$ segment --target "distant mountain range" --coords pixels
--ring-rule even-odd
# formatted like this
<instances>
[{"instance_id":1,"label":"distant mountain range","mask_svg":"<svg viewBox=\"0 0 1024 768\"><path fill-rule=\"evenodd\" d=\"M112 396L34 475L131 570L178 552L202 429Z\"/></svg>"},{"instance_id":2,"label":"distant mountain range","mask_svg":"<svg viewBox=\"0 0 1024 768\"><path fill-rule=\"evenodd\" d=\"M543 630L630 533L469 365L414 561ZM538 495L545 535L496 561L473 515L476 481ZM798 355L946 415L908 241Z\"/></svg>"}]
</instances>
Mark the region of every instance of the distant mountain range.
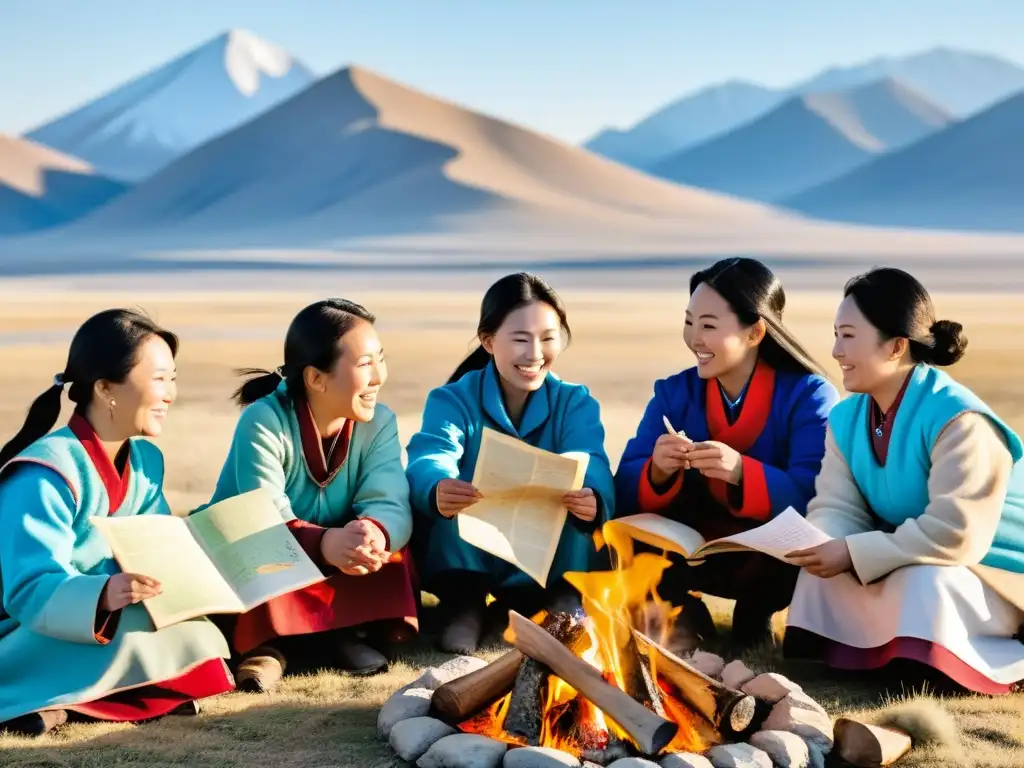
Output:
<instances>
[{"instance_id":1,"label":"distant mountain range","mask_svg":"<svg viewBox=\"0 0 1024 768\"><path fill-rule=\"evenodd\" d=\"M770 88L750 82L731 81L699 90L662 107L627 130L605 129L584 144L588 149L633 166L647 168L675 153L732 130L765 114L789 98L821 91L840 91L887 78L894 78L959 118L975 113L1024 88L1024 67L991 55L943 48L936 49L908 56L878 58L855 66L831 68L787 88Z\"/></svg>"},{"instance_id":2,"label":"distant mountain range","mask_svg":"<svg viewBox=\"0 0 1024 768\"><path fill-rule=\"evenodd\" d=\"M125 191L126 185L99 175L86 163L30 141L0 134L0 235L18 234L52 227L72 220L108 202Z\"/></svg>"},{"instance_id":3,"label":"distant mountain range","mask_svg":"<svg viewBox=\"0 0 1024 768\"><path fill-rule=\"evenodd\" d=\"M572 146L416 91L357 66L331 74L287 101L186 155L99 211L72 225L69 234L147 232L173 238L240 233L269 242L322 243L338 237L429 231L461 221L485 222L508 217L536 226L572 221L643 226L662 223L726 221L739 225L780 216L770 208L668 183Z\"/></svg>"},{"instance_id":4,"label":"distant mountain range","mask_svg":"<svg viewBox=\"0 0 1024 768\"><path fill-rule=\"evenodd\" d=\"M241 124L310 85L316 78L307 68L282 49L243 30L232 30L52 121L29 132L25 137L89 162L104 175L130 182L139 181L203 142Z\"/></svg>"},{"instance_id":5,"label":"distant mountain range","mask_svg":"<svg viewBox=\"0 0 1024 768\"><path fill-rule=\"evenodd\" d=\"M1024 232L1024 92L899 151L885 155L839 178L810 189L784 202L788 206L815 216L876 225L928 227L942 229L982 229Z\"/></svg>"},{"instance_id":6,"label":"distant mountain range","mask_svg":"<svg viewBox=\"0 0 1024 768\"><path fill-rule=\"evenodd\" d=\"M776 201L848 172L876 156L912 143L954 121L950 113L896 80L889 78L842 92L816 92L790 98L764 116L713 139L673 155L652 166L651 173L670 180L764 201Z\"/></svg>"}]
</instances>

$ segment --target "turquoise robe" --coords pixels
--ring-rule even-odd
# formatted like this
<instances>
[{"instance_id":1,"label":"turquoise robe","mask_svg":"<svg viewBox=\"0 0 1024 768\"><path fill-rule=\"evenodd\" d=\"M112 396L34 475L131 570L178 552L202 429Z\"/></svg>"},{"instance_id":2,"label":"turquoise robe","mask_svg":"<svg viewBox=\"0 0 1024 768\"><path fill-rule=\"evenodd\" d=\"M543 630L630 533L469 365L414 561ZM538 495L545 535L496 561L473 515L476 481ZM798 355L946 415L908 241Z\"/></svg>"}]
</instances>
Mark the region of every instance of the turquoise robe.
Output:
<instances>
[{"instance_id":1,"label":"turquoise robe","mask_svg":"<svg viewBox=\"0 0 1024 768\"><path fill-rule=\"evenodd\" d=\"M976 412L989 417L1003 433L1014 461L1001 519L990 549L980 564L1017 573L1024 573L1024 448L1018 436L976 395L940 370L920 364L913 371L893 422L886 462L883 467L876 459L869 434L871 399L867 394L852 395L837 405L830 414L829 426L867 505L880 522L880 529L892 531L906 520L921 517L929 503L928 484L932 449L946 425L957 416L967 412Z\"/></svg>"},{"instance_id":2,"label":"turquoise robe","mask_svg":"<svg viewBox=\"0 0 1024 768\"><path fill-rule=\"evenodd\" d=\"M409 542L412 530L412 515L409 505L409 487L402 464L396 417L386 406L379 404L370 423L354 425L346 461L326 483L320 484L313 479L304 459L299 419L283 381L276 391L246 407L240 416L228 455L220 475L210 504L259 488L270 489L284 520L289 521L297 518L321 527L340 527L354 519L371 518L386 530L391 550L397 552Z\"/></svg>"},{"instance_id":3,"label":"turquoise robe","mask_svg":"<svg viewBox=\"0 0 1024 768\"><path fill-rule=\"evenodd\" d=\"M549 372L541 388L529 396L518 428L514 426L505 407L497 371L492 361L484 370L470 372L458 381L432 390L425 403L420 431L409 441L407 473L418 527L414 544L417 566L427 592L441 575L454 571L467 571L486 575L487 586L498 591L537 586L533 579L511 564L471 545L459 538L457 516L449 519L437 512L435 490L438 483L447 477L472 482L483 429L488 427L542 449L558 453L583 452L590 455L584 486L593 489L598 500L598 518L587 523L569 513L546 584L549 588L561 582L565 571L587 571L606 566L598 554L592 537L595 529L613 516L615 496L612 473L604 445L605 433L601 422L599 405L585 386L564 382Z\"/></svg>"},{"instance_id":4,"label":"turquoise robe","mask_svg":"<svg viewBox=\"0 0 1024 768\"><path fill-rule=\"evenodd\" d=\"M120 571L106 542L90 522L90 518L109 516L108 493L84 446L68 426L37 440L3 468L0 490L0 722L43 709L64 708L95 701L112 693L176 679L203 662L230 657L227 642L215 625L205 618L190 620L157 631L141 603L122 608L114 636L104 645L97 639L95 624L99 599L109 576ZM171 514L163 494L163 456L153 444L134 437L130 442L130 477L126 496L114 514L118 517L146 514Z\"/></svg>"}]
</instances>

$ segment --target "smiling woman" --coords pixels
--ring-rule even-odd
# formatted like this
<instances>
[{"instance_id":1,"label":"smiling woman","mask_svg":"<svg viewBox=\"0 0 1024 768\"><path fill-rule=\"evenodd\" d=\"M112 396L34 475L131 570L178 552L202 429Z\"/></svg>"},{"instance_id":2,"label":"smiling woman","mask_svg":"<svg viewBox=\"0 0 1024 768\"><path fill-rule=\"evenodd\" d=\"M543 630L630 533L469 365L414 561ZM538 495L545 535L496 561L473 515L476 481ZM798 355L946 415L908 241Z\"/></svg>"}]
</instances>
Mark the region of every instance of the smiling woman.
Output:
<instances>
[{"instance_id":1,"label":"smiling woman","mask_svg":"<svg viewBox=\"0 0 1024 768\"><path fill-rule=\"evenodd\" d=\"M562 578L566 571L590 571L598 558L591 535L613 513L614 495L599 406L585 386L560 381L551 370L570 337L566 310L554 290L535 274L519 273L504 277L489 288L483 299L477 333L480 346L457 368L446 385L432 390L425 403L421 429L408 443L408 477L418 524L414 542L426 589L438 597L448 620L440 641L444 651L469 652L477 647L482 632L485 598L490 592L505 605L527 612L550 606L574 592ZM563 502L570 513L561 536L545 591L518 568L461 540L456 516L480 498L472 483L484 426L519 439L531 445L554 452L586 452L590 458L582 490L566 494Z\"/></svg>"},{"instance_id":2,"label":"smiling woman","mask_svg":"<svg viewBox=\"0 0 1024 768\"><path fill-rule=\"evenodd\" d=\"M127 310L109 310L90 317L74 335L65 369L54 377L54 384L33 403L23 428L0 452L0 678L0 729L39 734L66 720L68 711L94 719L126 721L151 719L198 699L231 690L233 685L223 660L230 652L218 628L206 619L195 619L156 631L140 601L160 593L161 585L144 574L122 573L90 518L114 515L171 514L163 495L163 456L153 444L139 437L157 437L176 394L175 372L176 336L143 316ZM65 384L76 409L67 426L48 434L59 414Z\"/></svg>"},{"instance_id":3,"label":"smiling woman","mask_svg":"<svg viewBox=\"0 0 1024 768\"><path fill-rule=\"evenodd\" d=\"M302 309L291 323L284 344L284 364L274 371L251 369L241 372L248 377L234 395L244 410L210 504L259 488L269 488L297 540L329 577L325 582L277 598L239 617L230 631L235 649L242 657L236 676L242 690L266 691L274 687L284 673L289 656L324 656L328 664L353 674L369 674L385 670L389 659L379 650L391 641L408 639L417 628L417 593L405 548L411 533L411 513L395 415L376 399L388 376L384 351L374 326L375 317L361 305L340 299L325 299Z\"/></svg>"},{"instance_id":4,"label":"smiling woman","mask_svg":"<svg viewBox=\"0 0 1024 768\"><path fill-rule=\"evenodd\" d=\"M698 360L696 366L654 384L654 393L635 435L626 446L616 477L618 514L658 513L692 526L709 540L758 526L791 506L802 514L812 494L823 453L827 413L838 400L838 392L781 322L786 299L781 283L766 266L750 258L725 259L692 276L682 339ZM680 560L667 570L658 590L661 597L684 607L678 629L691 635L677 641L691 644L714 630L708 610L692 590L737 600L733 618L733 636L743 644L771 641L770 616L788 605L798 573L797 568L759 553L720 554L697 569ZM667 431L666 422L685 435Z\"/></svg>"}]
</instances>

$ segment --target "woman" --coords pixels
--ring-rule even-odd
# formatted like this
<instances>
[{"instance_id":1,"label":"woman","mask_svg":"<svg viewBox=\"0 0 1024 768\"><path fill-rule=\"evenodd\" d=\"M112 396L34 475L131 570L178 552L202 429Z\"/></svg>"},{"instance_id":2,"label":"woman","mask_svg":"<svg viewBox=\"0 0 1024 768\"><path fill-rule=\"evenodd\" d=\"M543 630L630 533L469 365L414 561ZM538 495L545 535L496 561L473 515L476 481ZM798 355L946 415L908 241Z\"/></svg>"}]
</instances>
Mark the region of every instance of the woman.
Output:
<instances>
[{"instance_id":1,"label":"woman","mask_svg":"<svg viewBox=\"0 0 1024 768\"><path fill-rule=\"evenodd\" d=\"M753 259L731 257L691 276L690 299L685 315L684 342L697 358L697 365L654 384L654 393L634 437L627 443L616 477L618 515L657 513L689 525L709 540L758 526L790 506L804 514L822 458L827 415L839 394L781 323L786 297L781 283L765 265ZM733 636L742 646L772 641L771 615L788 606L799 569L759 553L718 554L696 568L678 560L665 573L658 590L661 597L684 608L678 643L694 643L715 631L707 608L692 590L737 600L733 616ZM666 429L665 419L680 435Z\"/></svg>"},{"instance_id":2,"label":"woman","mask_svg":"<svg viewBox=\"0 0 1024 768\"><path fill-rule=\"evenodd\" d=\"M561 381L551 371L571 335L565 310L557 294L537 275L519 273L505 276L490 287L483 298L477 334L480 346L461 363L445 385L430 392L425 403L421 429L408 443L408 474L414 509L418 515L417 560L423 571L424 589L438 597L448 621L439 642L445 651L467 653L477 647L482 632L485 600L489 593L527 612L571 598L572 591L562 577L566 571L590 571L597 554L591 535L613 512L614 494L598 404L584 386ZM481 496L471 483L485 426L551 452L581 452L590 455L582 490L565 494L564 502L569 514L548 576L546 592L516 567L463 541L459 536L457 515L471 506Z\"/></svg>"},{"instance_id":3,"label":"woman","mask_svg":"<svg viewBox=\"0 0 1024 768\"><path fill-rule=\"evenodd\" d=\"M383 348L374 327L375 317L360 305L341 299L326 299L307 306L292 320L284 343L284 364L273 372L251 369L242 372L250 378L235 392L236 402L244 408L210 504L259 488L269 488L300 545L329 576L326 581L274 599L238 618L232 633L234 649L242 656L236 675L240 690L268 691L282 679L289 657L302 658L315 651L332 665L357 676L384 671L389 661L377 646L389 640L406 640L417 628L417 594L409 561L402 551L411 536L412 520L395 414L378 402L378 393L388 377Z\"/></svg>"},{"instance_id":4,"label":"woman","mask_svg":"<svg viewBox=\"0 0 1024 768\"><path fill-rule=\"evenodd\" d=\"M160 584L143 574L121 573L104 539L90 523L91 517L171 514L163 494L163 456L153 444L138 437L158 437L175 394L177 337L133 311L105 310L86 321L73 337L67 363L50 388L35 400L19 433L0 450L0 679L0 729L36 736L66 721L69 711L100 720L139 721L194 707L195 700L232 690L233 683L224 661L230 651L220 631L209 620L196 618L156 631L141 601L161 594ZM67 425L47 435L60 413L64 385L76 407Z\"/></svg>"},{"instance_id":5,"label":"woman","mask_svg":"<svg viewBox=\"0 0 1024 768\"><path fill-rule=\"evenodd\" d=\"M831 413L825 458L807 519L835 540L791 555L789 560L803 567L789 614L785 651L794 656L822 656L828 664L844 669L874 669L898 659L926 665L961 687L981 693L1004 693L1024 677L1024 555L1024 477L1022 441L983 401L935 367L951 365L963 357L967 342L958 323L936 320L931 300L921 283L902 270L887 268L872 271L849 282L836 315L834 356L842 370L844 388L853 393Z\"/></svg>"}]
</instances>

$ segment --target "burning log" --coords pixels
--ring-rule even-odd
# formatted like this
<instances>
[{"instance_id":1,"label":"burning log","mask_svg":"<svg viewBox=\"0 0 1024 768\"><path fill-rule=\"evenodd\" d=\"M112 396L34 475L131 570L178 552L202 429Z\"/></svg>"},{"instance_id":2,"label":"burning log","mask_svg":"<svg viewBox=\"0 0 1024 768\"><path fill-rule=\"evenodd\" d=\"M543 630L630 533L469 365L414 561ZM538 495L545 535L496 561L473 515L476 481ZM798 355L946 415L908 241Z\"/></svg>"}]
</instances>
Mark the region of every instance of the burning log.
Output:
<instances>
[{"instance_id":1,"label":"burning log","mask_svg":"<svg viewBox=\"0 0 1024 768\"><path fill-rule=\"evenodd\" d=\"M525 656L517 650L512 650L485 667L441 685L434 693L431 704L431 715L436 718L451 725L457 725L504 696L511 691L518 672L522 666Z\"/></svg>"},{"instance_id":2,"label":"burning log","mask_svg":"<svg viewBox=\"0 0 1024 768\"><path fill-rule=\"evenodd\" d=\"M645 754L656 755L673 740L679 725L661 717L618 688L606 682L597 670L559 642L541 627L515 611L509 611L514 646L526 655L550 668L552 672L588 699L627 733Z\"/></svg>"},{"instance_id":3,"label":"burning log","mask_svg":"<svg viewBox=\"0 0 1024 768\"><path fill-rule=\"evenodd\" d=\"M753 697L728 687L700 672L638 631L632 630L637 643L653 658L655 672L675 687L686 704L706 718L728 740L741 734L752 725L756 712L756 701Z\"/></svg>"},{"instance_id":4,"label":"burning log","mask_svg":"<svg viewBox=\"0 0 1024 768\"><path fill-rule=\"evenodd\" d=\"M660 716L665 717L665 712L657 682L652 675L650 659L647 653L642 652L635 638L631 635L622 658L625 669L623 670L626 692L635 699L648 706Z\"/></svg>"},{"instance_id":5,"label":"burning log","mask_svg":"<svg viewBox=\"0 0 1024 768\"><path fill-rule=\"evenodd\" d=\"M546 691L551 670L541 662L529 657L520 666L512 688L512 693L503 729L510 735L524 739L529 746L539 746L542 732ZM565 612L549 615L541 625L551 636L564 646L572 649L585 633L584 625Z\"/></svg>"}]
</instances>

